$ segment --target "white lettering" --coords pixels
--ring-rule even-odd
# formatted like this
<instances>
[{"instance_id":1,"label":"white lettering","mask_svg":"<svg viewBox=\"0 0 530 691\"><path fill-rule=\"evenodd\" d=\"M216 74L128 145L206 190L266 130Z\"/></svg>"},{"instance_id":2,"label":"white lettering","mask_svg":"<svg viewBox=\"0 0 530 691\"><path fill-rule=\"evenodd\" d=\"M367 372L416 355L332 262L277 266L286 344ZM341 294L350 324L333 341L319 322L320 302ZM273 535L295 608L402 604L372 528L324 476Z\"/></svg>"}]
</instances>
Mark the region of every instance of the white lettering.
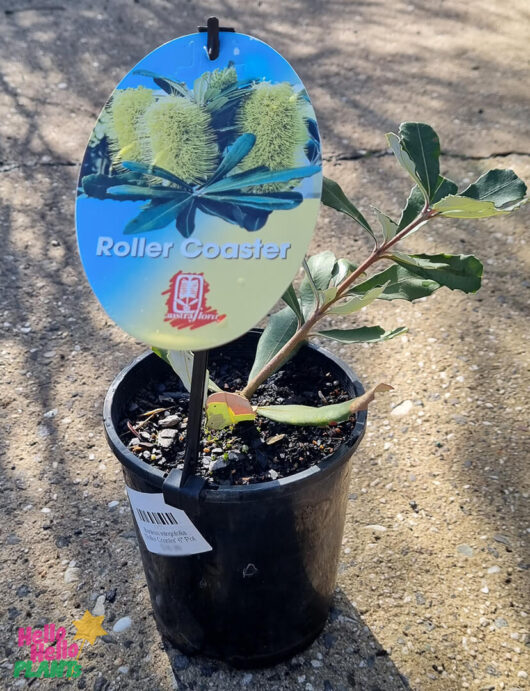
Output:
<instances>
[{"instance_id":1,"label":"white lettering","mask_svg":"<svg viewBox=\"0 0 530 691\"><path fill-rule=\"evenodd\" d=\"M115 255L119 257L124 257L129 255L131 250L130 244L125 241L120 241L114 245L113 250Z\"/></svg>"},{"instance_id":2,"label":"white lettering","mask_svg":"<svg viewBox=\"0 0 530 691\"><path fill-rule=\"evenodd\" d=\"M146 252L147 256L151 258L157 258L161 255L162 251L162 247L160 243L156 242L152 242L147 245Z\"/></svg>"},{"instance_id":3,"label":"white lettering","mask_svg":"<svg viewBox=\"0 0 530 691\"><path fill-rule=\"evenodd\" d=\"M113 241L111 237L104 236L100 236L98 239L96 255L99 256L105 255L106 256L111 256L110 250L113 245Z\"/></svg>"},{"instance_id":4,"label":"white lettering","mask_svg":"<svg viewBox=\"0 0 530 691\"><path fill-rule=\"evenodd\" d=\"M237 258L238 254L238 245L234 243L227 243L221 246L221 256L228 259ZM229 253L230 250L230 255Z\"/></svg>"},{"instance_id":5,"label":"white lettering","mask_svg":"<svg viewBox=\"0 0 530 691\"><path fill-rule=\"evenodd\" d=\"M221 251L219 245L212 243L206 243L203 248L203 254L206 258L211 259L217 258Z\"/></svg>"},{"instance_id":6,"label":"white lettering","mask_svg":"<svg viewBox=\"0 0 530 691\"><path fill-rule=\"evenodd\" d=\"M192 258L196 258L200 256L202 249L202 243L192 240L185 240L181 245L181 252L185 257Z\"/></svg>"}]
</instances>

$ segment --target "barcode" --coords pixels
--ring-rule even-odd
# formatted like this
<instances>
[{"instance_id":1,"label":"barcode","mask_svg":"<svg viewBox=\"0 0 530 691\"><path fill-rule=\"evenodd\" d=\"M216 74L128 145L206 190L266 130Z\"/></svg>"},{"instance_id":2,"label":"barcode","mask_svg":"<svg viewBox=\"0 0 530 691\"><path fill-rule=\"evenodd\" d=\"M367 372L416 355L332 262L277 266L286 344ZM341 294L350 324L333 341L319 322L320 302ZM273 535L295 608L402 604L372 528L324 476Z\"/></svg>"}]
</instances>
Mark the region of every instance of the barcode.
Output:
<instances>
[{"instance_id":1,"label":"barcode","mask_svg":"<svg viewBox=\"0 0 530 691\"><path fill-rule=\"evenodd\" d=\"M149 523L161 525L177 525L177 521L174 516L170 513L154 512L145 511L141 509L137 508L136 510L138 515L142 521Z\"/></svg>"}]
</instances>

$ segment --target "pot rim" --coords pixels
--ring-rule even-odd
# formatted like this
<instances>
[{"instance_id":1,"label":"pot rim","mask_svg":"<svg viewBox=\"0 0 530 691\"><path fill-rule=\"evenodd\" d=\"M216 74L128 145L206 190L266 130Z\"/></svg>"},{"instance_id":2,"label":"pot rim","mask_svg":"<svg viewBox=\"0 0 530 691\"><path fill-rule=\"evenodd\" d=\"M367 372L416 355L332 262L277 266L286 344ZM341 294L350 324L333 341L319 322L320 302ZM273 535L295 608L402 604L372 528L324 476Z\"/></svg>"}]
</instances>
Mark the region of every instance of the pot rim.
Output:
<instances>
[{"instance_id":1,"label":"pot rim","mask_svg":"<svg viewBox=\"0 0 530 691\"><path fill-rule=\"evenodd\" d=\"M361 441L366 429L367 410L357 412L355 425L349 438L338 447L333 453L326 456L319 462L301 471L279 479L245 485L221 486L216 489L206 486L201 492L201 497L218 502L230 502L253 498L257 495L267 495L273 492L290 492L299 481L317 481L323 476L349 459ZM126 377L142 362L150 357L158 357L153 351L147 351L134 359L115 377L108 390L104 400L103 413L104 428L108 443L117 459L129 470L138 475L162 492L164 482L168 474L142 460L130 451L120 438L112 420L112 410L115 395ZM364 393L364 388L354 372L346 363L325 348L308 342L302 347L311 349L330 360L345 374L352 384L357 397ZM260 334L262 329L251 329L248 334Z\"/></svg>"}]
</instances>

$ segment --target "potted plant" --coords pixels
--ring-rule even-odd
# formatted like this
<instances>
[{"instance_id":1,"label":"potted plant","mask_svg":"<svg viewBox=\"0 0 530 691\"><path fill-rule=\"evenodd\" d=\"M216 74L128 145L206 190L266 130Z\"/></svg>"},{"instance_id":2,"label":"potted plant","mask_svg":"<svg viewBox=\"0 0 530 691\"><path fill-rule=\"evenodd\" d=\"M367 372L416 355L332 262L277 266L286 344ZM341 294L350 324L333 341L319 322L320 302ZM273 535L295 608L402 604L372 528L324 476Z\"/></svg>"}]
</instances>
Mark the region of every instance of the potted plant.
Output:
<instances>
[{"instance_id":1,"label":"potted plant","mask_svg":"<svg viewBox=\"0 0 530 691\"><path fill-rule=\"evenodd\" d=\"M149 551L139 530L139 542L155 616L163 634L185 653L201 652L239 666L268 665L293 654L310 643L324 626L335 582L350 474L350 459L365 431L367 406L377 392L391 387L383 382L366 392L350 369L332 354L310 343L312 336L350 344L383 342L404 332L406 328L355 327L355 314L376 300L417 300L443 287L472 294L480 288L483 266L475 256L443 254L430 255L405 253L399 243L433 219L482 218L508 214L525 202L526 185L510 170L491 170L459 193L455 183L439 174L440 141L432 128L422 123L404 123L386 138L399 164L415 183L397 221L375 208L378 228L373 228L335 181L324 179L322 203L346 215L372 239L372 249L367 257L338 258L329 250L310 257L303 265L304 275L298 288L292 284L283 296L285 306L271 316L263 332L254 330L240 339L210 353L209 390L198 462L189 491L178 494L171 476L183 466L192 355L160 350L139 357L116 378L105 401L105 428L110 445L123 466L127 486L138 493L164 495L165 504L182 509L211 549L186 556L166 556ZM325 320L336 315L352 317L351 328L329 328Z\"/></svg>"}]
</instances>

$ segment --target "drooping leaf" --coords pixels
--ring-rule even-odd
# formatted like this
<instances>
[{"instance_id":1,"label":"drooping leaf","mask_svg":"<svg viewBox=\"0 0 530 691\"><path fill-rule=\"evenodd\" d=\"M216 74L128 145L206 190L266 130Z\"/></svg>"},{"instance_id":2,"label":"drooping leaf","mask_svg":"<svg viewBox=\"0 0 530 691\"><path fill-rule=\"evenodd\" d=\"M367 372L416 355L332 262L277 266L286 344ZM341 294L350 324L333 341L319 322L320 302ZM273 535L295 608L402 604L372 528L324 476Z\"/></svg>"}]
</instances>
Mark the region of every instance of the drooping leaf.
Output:
<instances>
[{"instance_id":1,"label":"drooping leaf","mask_svg":"<svg viewBox=\"0 0 530 691\"><path fill-rule=\"evenodd\" d=\"M518 203L525 196L527 189L526 185L512 170L506 169L495 169L489 171L480 177L460 194L460 195L481 201L488 201L493 202L496 207L499 208Z\"/></svg>"},{"instance_id":2,"label":"drooping leaf","mask_svg":"<svg viewBox=\"0 0 530 691\"><path fill-rule=\"evenodd\" d=\"M375 235L371 227L365 218L347 197L338 183L328 178L323 177L322 200L323 204L349 216L354 220L375 239Z\"/></svg>"},{"instance_id":3,"label":"drooping leaf","mask_svg":"<svg viewBox=\"0 0 530 691\"><path fill-rule=\"evenodd\" d=\"M427 199L432 200L438 185L439 169L440 144L438 136L432 127L423 123L413 122L406 122L401 124L398 132L401 144L414 164L416 174L420 181L422 187L426 193Z\"/></svg>"},{"instance_id":4,"label":"drooping leaf","mask_svg":"<svg viewBox=\"0 0 530 691\"><path fill-rule=\"evenodd\" d=\"M305 166L307 167L294 168L277 171L267 171L255 172L251 170L224 178L206 187L208 194L236 190L246 187L255 187L261 185L280 182L288 182L291 180L309 177L321 171L319 166Z\"/></svg>"},{"instance_id":5,"label":"drooping leaf","mask_svg":"<svg viewBox=\"0 0 530 691\"><path fill-rule=\"evenodd\" d=\"M457 195L450 195L433 204L433 208L442 216L452 218L485 218L500 215L508 214L509 210L498 209L492 201L485 201Z\"/></svg>"},{"instance_id":6,"label":"drooping leaf","mask_svg":"<svg viewBox=\"0 0 530 691\"><path fill-rule=\"evenodd\" d=\"M336 262L336 256L330 251L327 250L310 257L304 267L306 270L300 286L300 300L305 319L312 314L317 305L319 291L324 291L329 287L332 276L332 272Z\"/></svg>"},{"instance_id":7,"label":"drooping leaf","mask_svg":"<svg viewBox=\"0 0 530 691\"><path fill-rule=\"evenodd\" d=\"M353 313L360 310L370 304L380 296L386 288L386 284L385 284L371 288L362 294L347 298L344 302L339 302L329 309L329 314L345 315Z\"/></svg>"},{"instance_id":8,"label":"drooping leaf","mask_svg":"<svg viewBox=\"0 0 530 691\"><path fill-rule=\"evenodd\" d=\"M120 164L125 168L129 170L151 176L155 176L169 181L190 192L192 191L193 187L177 176L170 172L158 166L154 166L132 161L124 161Z\"/></svg>"},{"instance_id":9,"label":"drooping leaf","mask_svg":"<svg viewBox=\"0 0 530 691\"><path fill-rule=\"evenodd\" d=\"M164 350L152 347L152 350L171 366L173 370L182 383L187 392L191 392L191 382L194 358L194 354L190 351L186 351ZM209 377L209 372L207 372L206 380L208 381L207 387L209 390L217 392L221 391L220 387L212 380ZM205 397L207 392L205 388Z\"/></svg>"},{"instance_id":10,"label":"drooping leaf","mask_svg":"<svg viewBox=\"0 0 530 691\"><path fill-rule=\"evenodd\" d=\"M256 414L247 398L238 394L229 392L218 392L210 395L206 401L206 416L207 420L206 424L209 429L219 430L243 421L251 421L256 418Z\"/></svg>"},{"instance_id":11,"label":"drooping leaf","mask_svg":"<svg viewBox=\"0 0 530 691\"><path fill-rule=\"evenodd\" d=\"M209 194L205 195L210 199L220 202L227 203L233 203L253 208L262 209L270 211L277 210L287 210L295 208L304 200L302 194L295 192L284 192L257 194L246 194L240 191L237 193L229 193Z\"/></svg>"},{"instance_id":12,"label":"drooping leaf","mask_svg":"<svg viewBox=\"0 0 530 691\"><path fill-rule=\"evenodd\" d=\"M207 189L211 185L225 176L238 165L241 161L251 150L255 144L256 138L254 134L248 133L238 136L238 138L225 154L220 164L217 169L213 174L204 187Z\"/></svg>"},{"instance_id":13,"label":"drooping leaf","mask_svg":"<svg viewBox=\"0 0 530 691\"><path fill-rule=\"evenodd\" d=\"M434 281L421 278L404 267L398 265L394 265L381 272L372 276L362 283L350 289L349 294L362 294L371 289L377 286L386 285L384 291L379 295L379 299L384 299L388 300L401 299L412 301L430 295L438 289L440 285Z\"/></svg>"},{"instance_id":14,"label":"drooping leaf","mask_svg":"<svg viewBox=\"0 0 530 691\"><path fill-rule=\"evenodd\" d=\"M195 217L197 209L197 201L195 197L188 197L179 207L176 219L176 227L183 237L188 238L192 235L195 229Z\"/></svg>"},{"instance_id":15,"label":"drooping leaf","mask_svg":"<svg viewBox=\"0 0 530 691\"><path fill-rule=\"evenodd\" d=\"M481 262L472 255L452 255L446 254L428 255L424 254L404 255L397 253L393 260L403 266L416 275L426 279L436 281L440 286L444 286L454 290L459 290L466 293L474 293L480 288L483 269Z\"/></svg>"},{"instance_id":16,"label":"drooping leaf","mask_svg":"<svg viewBox=\"0 0 530 691\"><path fill-rule=\"evenodd\" d=\"M291 308L296 315L300 324L304 324L304 318L299 300L292 282L282 296L283 301Z\"/></svg>"},{"instance_id":17,"label":"drooping leaf","mask_svg":"<svg viewBox=\"0 0 530 691\"><path fill-rule=\"evenodd\" d=\"M286 307L271 316L260 338L257 346L255 359L249 377L250 382L290 339L296 332L298 325L298 319L293 311L290 307Z\"/></svg>"},{"instance_id":18,"label":"drooping leaf","mask_svg":"<svg viewBox=\"0 0 530 691\"><path fill-rule=\"evenodd\" d=\"M189 198L188 197L183 200L172 200L154 206L150 205L145 208L133 219L125 226L123 233L126 235L148 232L166 227L170 223L175 220L179 211L182 206L187 204Z\"/></svg>"},{"instance_id":19,"label":"drooping leaf","mask_svg":"<svg viewBox=\"0 0 530 691\"><path fill-rule=\"evenodd\" d=\"M384 241L387 242L394 238L398 230L398 225L391 219L385 214L375 207L374 208L375 212L379 223L380 223L383 235Z\"/></svg>"},{"instance_id":20,"label":"drooping leaf","mask_svg":"<svg viewBox=\"0 0 530 691\"><path fill-rule=\"evenodd\" d=\"M392 331L386 331L380 326L374 327L361 327L353 329L331 329L319 331L318 335L337 341L345 343L357 343L366 342L375 343L389 340L408 331L407 327L400 327Z\"/></svg>"},{"instance_id":21,"label":"drooping leaf","mask_svg":"<svg viewBox=\"0 0 530 691\"><path fill-rule=\"evenodd\" d=\"M255 408L257 414L267 418L281 423L300 426L327 426L333 423L339 423L347 420L358 411L365 410L378 392L392 390L392 386L381 383L374 387L364 394L356 398L341 403L318 407L299 405L283 405L259 406Z\"/></svg>"}]
</instances>

